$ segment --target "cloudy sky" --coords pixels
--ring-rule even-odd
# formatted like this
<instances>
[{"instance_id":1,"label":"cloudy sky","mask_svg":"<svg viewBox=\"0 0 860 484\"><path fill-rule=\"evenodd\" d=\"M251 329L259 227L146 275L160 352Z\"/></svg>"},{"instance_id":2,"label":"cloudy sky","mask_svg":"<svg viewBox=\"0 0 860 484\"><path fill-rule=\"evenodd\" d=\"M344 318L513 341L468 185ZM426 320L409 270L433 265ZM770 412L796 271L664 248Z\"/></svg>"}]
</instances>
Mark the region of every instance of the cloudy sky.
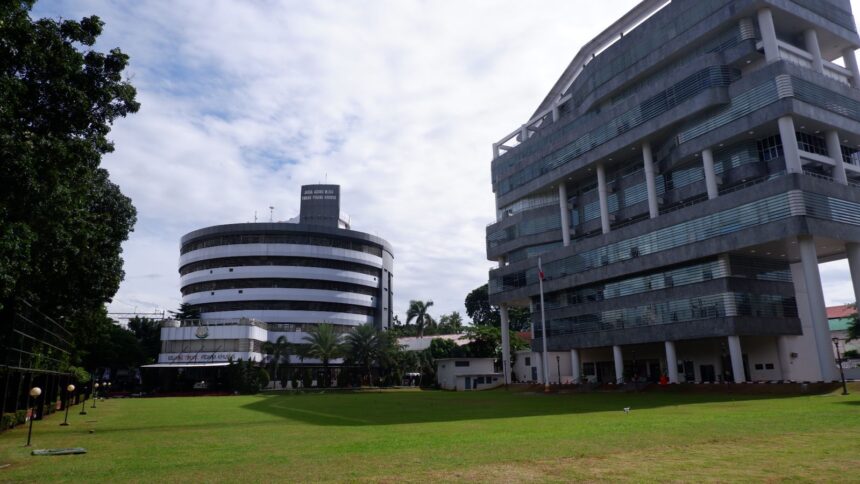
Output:
<instances>
[{"instance_id":1,"label":"cloudy sky","mask_svg":"<svg viewBox=\"0 0 860 484\"><path fill-rule=\"evenodd\" d=\"M387 238L395 248L395 311L402 315L410 299L434 300L435 315L457 310L464 314L463 299L470 290L486 282L490 264L485 257L484 226L495 218L490 179L491 144L526 120L579 48L636 3L632 0L569 0L524 2L503 0L229 1L150 1L40 0L31 16L76 18L96 13L107 23L97 48L104 51L117 46L132 57L128 73L143 107L139 113L117 122L111 134L117 148L103 163L138 209L138 224L124 248L126 278L109 309L115 312L175 309L180 301L177 269L179 238L186 232L209 225L267 219L272 205L276 221L290 218L298 213L299 185L326 181L342 185L342 209L352 216L353 228ZM846 263L821 265L828 304L853 301Z\"/></svg>"}]
</instances>

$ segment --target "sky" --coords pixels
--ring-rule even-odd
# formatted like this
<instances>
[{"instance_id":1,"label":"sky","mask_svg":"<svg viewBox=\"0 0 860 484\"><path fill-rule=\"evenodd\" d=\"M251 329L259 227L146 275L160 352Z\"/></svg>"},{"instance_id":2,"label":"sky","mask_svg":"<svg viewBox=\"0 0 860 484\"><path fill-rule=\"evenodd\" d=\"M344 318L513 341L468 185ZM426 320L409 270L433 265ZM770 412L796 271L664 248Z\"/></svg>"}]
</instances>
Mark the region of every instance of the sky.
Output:
<instances>
[{"instance_id":1,"label":"sky","mask_svg":"<svg viewBox=\"0 0 860 484\"><path fill-rule=\"evenodd\" d=\"M395 312L402 318L411 299L433 300L433 316L464 310L463 302L468 292L486 282L492 263L485 258L485 226L496 218L490 177L491 145L526 121L580 48L638 2L631 0L539 0L528 2L503 0L207 1L153 1L40 0L31 16L78 19L95 13L107 24L96 48L102 52L118 46L131 58L126 74L137 90L141 111L116 122L110 135L117 149L102 160L112 177L137 208L139 222L123 247L126 277L108 310L115 312L175 310L181 301L178 270L179 241L182 234L210 225L268 219L272 205L274 220L286 220L298 214L300 185L321 182L341 184L341 209L351 216L352 228L386 238L395 249ZM828 305L854 301L846 261L820 265Z\"/></svg>"}]
</instances>

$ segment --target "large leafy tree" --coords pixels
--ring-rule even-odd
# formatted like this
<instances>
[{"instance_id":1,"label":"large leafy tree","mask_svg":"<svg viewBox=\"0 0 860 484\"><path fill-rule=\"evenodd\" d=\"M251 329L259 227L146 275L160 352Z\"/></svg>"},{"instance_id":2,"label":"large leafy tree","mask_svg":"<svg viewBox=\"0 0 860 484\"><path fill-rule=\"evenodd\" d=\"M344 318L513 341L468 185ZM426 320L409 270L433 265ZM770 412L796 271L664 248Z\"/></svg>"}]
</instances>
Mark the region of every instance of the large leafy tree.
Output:
<instances>
[{"instance_id":1,"label":"large leafy tree","mask_svg":"<svg viewBox=\"0 0 860 484\"><path fill-rule=\"evenodd\" d=\"M326 386L330 386L330 360L343 356L343 345L341 335L335 332L333 325L325 323L321 323L312 328L303 339L307 343L304 350L304 354L308 357L319 359L323 365L326 382Z\"/></svg>"},{"instance_id":2,"label":"large leafy tree","mask_svg":"<svg viewBox=\"0 0 860 484\"><path fill-rule=\"evenodd\" d=\"M465 302L465 306L467 314L476 326L484 326L501 327L501 321L499 307L490 305L488 290L488 285L484 284L470 292L466 297ZM530 311L526 308L511 307L508 309L509 319L509 329L513 331L523 331L529 328L531 320Z\"/></svg>"},{"instance_id":3,"label":"large leafy tree","mask_svg":"<svg viewBox=\"0 0 860 484\"><path fill-rule=\"evenodd\" d=\"M460 334L463 330L463 319L459 312L453 311L452 313L441 316L438 323L438 334Z\"/></svg>"},{"instance_id":4,"label":"large leafy tree","mask_svg":"<svg viewBox=\"0 0 860 484\"><path fill-rule=\"evenodd\" d=\"M141 318L136 316L128 321L128 328L138 340L146 362L151 363L156 362L161 348L160 331L161 325L160 321L146 318Z\"/></svg>"},{"instance_id":5,"label":"large leafy tree","mask_svg":"<svg viewBox=\"0 0 860 484\"><path fill-rule=\"evenodd\" d=\"M105 328L97 309L114 296L123 277L121 244L132 230L136 215L130 200L110 181L107 171L100 168L101 156L114 150L107 136L114 120L139 110L134 87L121 77L129 58L118 49L103 53L92 49L104 25L95 15L78 21L43 19L33 21L29 15L34 0L0 1L0 188L0 323L7 328L20 298L28 301L45 314L64 318L78 339Z\"/></svg>"},{"instance_id":6,"label":"large leafy tree","mask_svg":"<svg viewBox=\"0 0 860 484\"><path fill-rule=\"evenodd\" d=\"M423 337L425 329L435 327L436 323L434 319L429 315L428 310L433 304L432 300L425 301L415 300L411 300L406 316L407 316L406 323L408 326L414 319L417 330L417 337Z\"/></svg>"}]
</instances>

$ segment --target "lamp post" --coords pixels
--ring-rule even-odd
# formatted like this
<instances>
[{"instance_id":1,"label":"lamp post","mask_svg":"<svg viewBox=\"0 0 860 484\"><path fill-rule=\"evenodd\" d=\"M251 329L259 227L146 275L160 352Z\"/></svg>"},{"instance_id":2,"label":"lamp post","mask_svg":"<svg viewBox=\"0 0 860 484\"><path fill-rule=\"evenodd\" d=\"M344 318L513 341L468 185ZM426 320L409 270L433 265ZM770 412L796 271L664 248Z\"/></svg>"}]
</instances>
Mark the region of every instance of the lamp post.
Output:
<instances>
[{"instance_id":1,"label":"lamp post","mask_svg":"<svg viewBox=\"0 0 860 484\"><path fill-rule=\"evenodd\" d=\"M87 394L86 389L84 386L83 398L81 404L82 402L81 412L80 410L79 415L87 415L85 404L86 404Z\"/></svg>"},{"instance_id":2,"label":"lamp post","mask_svg":"<svg viewBox=\"0 0 860 484\"><path fill-rule=\"evenodd\" d=\"M26 446L30 446L34 419L35 415L35 406L30 416L28 436ZM34 403L36 399L40 396L42 392L41 388L37 387L34 387L30 389L29 395L31 399L31 403Z\"/></svg>"},{"instance_id":3,"label":"lamp post","mask_svg":"<svg viewBox=\"0 0 860 484\"><path fill-rule=\"evenodd\" d=\"M97 381L95 384L94 382L93 393L93 403L91 408L96 408L96 403L98 396L98 389L100 385Z\"/></svg>"},{"instance_id":4,"label":"lamp post","mask_svg":"<svg viewBox=\"0 0 860 484\"><path fill-rule=\"evenodd\" d=\"M112 382L106 382L105 385L105 389L103 393L103 398L108 399L110 398L110 391L112 384Z\"/></svg>"},{"instance_id":5,"label":"lamp post","mask_svg":"<svg viewBox=\"0 0 860 484\"><path fill-rule=\"evenodd\" d=\"M560 356L558 355L556 356L557 362L557 368L559 385L561 385L562 384L560 370Z\"/></svg>"},{"instance_id":6,"label":"lamp post","mask_svg":"<svg viewBox=\"0 0 860 484\"><path fill-rule=\"evenodd\" d=\"M75 386L73 384L69 384L66 388L67 392L66 394L65 407L65 415L64 422L59 425L64 426L69 426L68 420L69 408L70 398L72 393L75 389Z\"/></svg>"},{"instance_id":7,"label":"lamp post","mask_svg":"<svg viewBox=\"0 0 860 484\"><path fill-rule=\"evenodd\" d=\"M837 358L837 362L839 366L840 373L843 389L842 395L848 395L847 387L843 369L842 364L842 358L840 353L839 344L839 339L835 337L832 340L834 344L836 350Z\"/></svg>"}]
</instances>

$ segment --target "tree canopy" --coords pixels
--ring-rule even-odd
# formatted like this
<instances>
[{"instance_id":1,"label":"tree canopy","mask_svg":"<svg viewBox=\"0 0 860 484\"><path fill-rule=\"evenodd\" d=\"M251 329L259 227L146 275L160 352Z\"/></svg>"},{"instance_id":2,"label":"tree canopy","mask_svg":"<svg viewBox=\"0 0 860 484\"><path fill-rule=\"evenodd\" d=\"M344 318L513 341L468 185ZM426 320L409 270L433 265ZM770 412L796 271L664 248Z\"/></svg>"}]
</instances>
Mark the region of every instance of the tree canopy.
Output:
<instances>
[{"instance_id":1,"label":"tree canopy","mask_svg":"<svg viewBox=\"0 0 860 484\"><path fill-rule=\"evenodd\" d=\"M473 290L466 296L465 303L466 312L476 326L484 326L501 327L501 322L500 312L498 306L491 306L489 301L488 286L489 285L485 284ZM509 319L509 329L513 331L523 331L529 328L531 323L531 318L529 310L525 308L512 307L508 309Z\"/></svg>"},{"instance_id":2,"label":"tree canopy","mask_svg":"<svg viewBox=\"0 0 860 484\"><path fill-rule=\"evenodd\" d=\"M77 338L100 328L100 308L114 296L124 275L122 268L121 243L126 240L136 220L136 210L100 166L101 156L114 150L107 136L114 120L139 110L134 87L122 78L129 57L117 48L104 53L92 49L104 25L96 15L79 20L30 19L33 0L3 2L0 10L0 184L0 321L13 317L18 299L25 299L46 314L64 318Z\"/></svg>"}]
</instances>

